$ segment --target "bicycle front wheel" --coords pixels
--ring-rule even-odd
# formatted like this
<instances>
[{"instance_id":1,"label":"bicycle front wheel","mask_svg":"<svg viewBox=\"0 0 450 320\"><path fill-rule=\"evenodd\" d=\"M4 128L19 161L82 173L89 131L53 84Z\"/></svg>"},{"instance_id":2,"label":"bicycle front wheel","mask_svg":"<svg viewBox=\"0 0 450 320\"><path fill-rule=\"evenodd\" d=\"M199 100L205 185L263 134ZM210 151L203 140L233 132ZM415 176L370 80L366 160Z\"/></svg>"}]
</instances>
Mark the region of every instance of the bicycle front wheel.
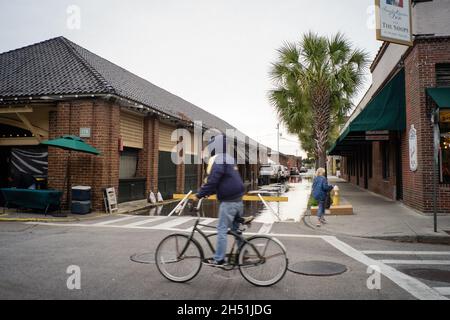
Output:
<instances>
[{"instance_id":1,"label":"bicycle front wheel","mask_svg":"<svg viewBox=\"0 0 450 320\"><path fill-rule=\"evenodd\" d=\"M284 276L288 267L288 261L285 248L279 241L273 238L265 236L256 236L247 240L247 241L242 247L239 254L239 268L242 275L246 280L256 286L266 287L271 286L279 282Z\"/></svg>"},{"instance_id":2,"label":"bicycle front wheel","mask_svg":"<svg viewBox=\"0 0 450 320\"><path fill-rule=\"evenodd\" d=\"M202 266L203 254L200 245L194 240L183 234L174 234L167 237L161 241L156 250L155 257L157 268L164 277L173 282L182 283L192 280L199 272Z\"/></svg>"}]
</instances>

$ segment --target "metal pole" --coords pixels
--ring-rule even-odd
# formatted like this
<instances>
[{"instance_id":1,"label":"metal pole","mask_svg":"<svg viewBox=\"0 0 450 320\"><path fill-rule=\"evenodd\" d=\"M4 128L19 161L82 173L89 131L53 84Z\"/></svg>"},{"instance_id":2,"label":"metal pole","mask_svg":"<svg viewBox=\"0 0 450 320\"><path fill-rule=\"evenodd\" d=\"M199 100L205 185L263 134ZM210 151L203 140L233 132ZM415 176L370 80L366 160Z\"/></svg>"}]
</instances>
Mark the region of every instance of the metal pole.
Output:
<instances>
[{"instance_id":1,"label":"metal pole","mask_svg":"<svg viewBox=\"0 0 450 320\"><path fill-rule=\"evenodd\" d=\"M261 195L261 194L258 193L258 196L263 203L267 209L269 209L270 212L277 217L278 221L281 221L279 214L275 213L275 212L272 208L264 199Z\"/></svg>"},{"instance_id":2,"label":"metal pole","mask_svg":"<svg viewBox=\"0 0 450 320\"><path fill-rule=\"evenodd\" d=\"M277 147L278 157L280 153L280 136L279 129L280 125L278 122L277 127Z\"/></svg>"},{"instance_id":3,"label":"metal pole","mask_svg":"<svg viewBox=\"0 0 450 320\"><path fill-rule=\"evenodd\" d=\"M440 139L439 124L439 115L438 110L434 110L432 118L433 126L433 152L433 193L433 203L434 225L434 232L436 233L438 232L437 209L437 201L438 183L437 178L439 174L438 170L439 158Z\"/></svg>"}]
</instances>

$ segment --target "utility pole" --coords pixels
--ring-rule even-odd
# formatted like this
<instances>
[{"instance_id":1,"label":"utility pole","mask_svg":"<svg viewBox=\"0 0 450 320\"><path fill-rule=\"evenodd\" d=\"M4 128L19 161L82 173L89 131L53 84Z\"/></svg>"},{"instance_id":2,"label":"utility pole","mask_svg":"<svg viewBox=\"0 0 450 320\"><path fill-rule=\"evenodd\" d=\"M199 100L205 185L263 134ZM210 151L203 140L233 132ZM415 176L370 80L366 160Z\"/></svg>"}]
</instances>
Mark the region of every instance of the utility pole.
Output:
<instances>
[{"instance_id":1,"label":"utility pole","mask_svg":"<svg viewBox=\"0 0 450 320\"><path fill-rule=\"evenodd\" d=\"M280 124L278 122L277 127L277 147L278 157L280 153L280 130L279 132L280 128Z\"/></svg>"}]
</instances>

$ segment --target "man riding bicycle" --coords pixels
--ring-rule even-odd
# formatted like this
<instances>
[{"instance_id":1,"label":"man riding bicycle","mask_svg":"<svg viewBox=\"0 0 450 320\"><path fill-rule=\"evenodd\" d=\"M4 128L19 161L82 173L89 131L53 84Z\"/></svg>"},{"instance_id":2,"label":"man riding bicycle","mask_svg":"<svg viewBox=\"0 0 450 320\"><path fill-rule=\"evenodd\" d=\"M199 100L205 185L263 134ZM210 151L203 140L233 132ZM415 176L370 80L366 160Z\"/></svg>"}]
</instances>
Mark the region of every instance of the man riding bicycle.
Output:
<instances>
[{"instance_id":1,"label":"man riding bicycle","mask_svg":"<svg viewBox=\"0 0 450 320\"><path fill-rule=\"evenodd\" d=\"M235 232L239 232L239 226L242 221L243 211L243 196L245 192L244 184L240 175L238 169L235 159L227 153L227 138L221 134L212 138L207 146L212 156L209 160L207 170L207 177L206 182L196 195L197 200L216 194L217 198L220 203L219 210L219 220L217 228L218 233L217 238L216 252L212 259L208 259L203 263L214 266L220 266L225 264L225 260L227 245L227 235L229 227Z\"/></svg>"}]
</instances>

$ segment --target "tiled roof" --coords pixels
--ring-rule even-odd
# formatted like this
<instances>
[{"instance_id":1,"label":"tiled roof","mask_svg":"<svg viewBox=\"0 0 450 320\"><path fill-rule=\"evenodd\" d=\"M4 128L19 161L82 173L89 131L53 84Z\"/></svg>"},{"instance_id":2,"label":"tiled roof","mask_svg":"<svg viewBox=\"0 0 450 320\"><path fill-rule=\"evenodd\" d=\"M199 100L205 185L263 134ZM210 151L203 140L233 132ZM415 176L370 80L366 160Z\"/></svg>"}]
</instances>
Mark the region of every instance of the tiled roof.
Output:
<instances>
[{"instance_id":1,"label":"tiled roof","mask_svg":"<svg viewBox=\"0 0 450 320\"><path fill-rule=\"evenodd\" d=\"M234 127L225 121L185 100L165 90L105 59L87 50L63 37L58 37L25 47L0 54L0 98L29 97L52 95L81 94L113 94L133 101L181 119L200 120L208 127L223 130Z\"/></svg>"}]
</instances>

